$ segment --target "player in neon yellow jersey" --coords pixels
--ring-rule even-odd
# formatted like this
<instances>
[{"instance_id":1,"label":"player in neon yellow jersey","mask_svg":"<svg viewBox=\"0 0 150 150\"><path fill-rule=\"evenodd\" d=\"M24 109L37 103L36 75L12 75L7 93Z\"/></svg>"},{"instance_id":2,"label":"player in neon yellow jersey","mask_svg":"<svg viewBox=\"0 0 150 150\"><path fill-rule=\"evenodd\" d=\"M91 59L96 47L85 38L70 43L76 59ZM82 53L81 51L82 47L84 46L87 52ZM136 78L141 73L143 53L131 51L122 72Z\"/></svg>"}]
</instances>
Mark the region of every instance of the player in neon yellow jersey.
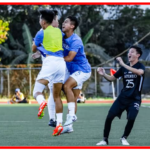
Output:
<instances>
[{"instance_id":1,"label":"player in neon yellow jersey","mask_svg":"<svg viewBox=\"0 0 150 150\"><path fill-rule=\"evenodd\" d=\"M47 104L44 97L42 93L45 87L48 83L52 83L53 85L53 94L56 107L57 125L56 129L57 128L58 130L53 135L57 135L62 131L63 127L61 126L62 122L62 115L63 107L62 102L60 98L60 94L64 80L66 66L65 62L63 58L62 37L62 34L60 30L60 29L52 27L52 22L55 16L53 11L48 10L44 9L46 10L40 10L40 24L43 29L43 30L38 31L38 32L35 37L32 48L32 51L35 52L37 51L38 47L41 47L41 43L43 43L43 47L44 49L43 53L47 56L46 57L43 61L42 67L40 72L38 75L33 92L33 95L40 105L38 115L39 118L43 112L43 110Z\"/></svg>"}]
</instances>

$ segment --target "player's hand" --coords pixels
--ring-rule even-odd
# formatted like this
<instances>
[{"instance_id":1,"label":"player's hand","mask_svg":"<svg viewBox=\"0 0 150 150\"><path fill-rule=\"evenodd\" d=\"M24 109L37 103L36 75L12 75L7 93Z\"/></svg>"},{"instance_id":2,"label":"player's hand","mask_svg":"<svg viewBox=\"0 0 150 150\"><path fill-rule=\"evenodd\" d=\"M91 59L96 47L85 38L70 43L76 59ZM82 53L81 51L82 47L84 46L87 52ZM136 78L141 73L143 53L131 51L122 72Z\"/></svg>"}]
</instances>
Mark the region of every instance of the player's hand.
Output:
<instances>
[{"instance_id":1,"label":"player's hand","mask_svg":"<svg viewBox=\"0 0 150 150\"><path fill-rule=\"evenodd\" d=\"M32 58L35 59L39 58L41 55L42 54L38 51L32 54Z\"/></svg>"},{"instance_id":2,"label":"player's hand","mask_svg":"<svg viewBox=\"0 0 150 150\"><path fill-rule=\"evenodd\" d=\"M117 57L116 59L119 63L122 67L124 63L121 57Z\"/></svg>"},{"instance_id":3,"label":"player's hand","mask_svg":"<svg viewBox=\"0 0 150 150\"><path fill-rule=\"evenodd\" d=\"M97 70L98 73L103 76L105 75L105 69L101 67L100 66Z\"/></svg>"}]
</instances>

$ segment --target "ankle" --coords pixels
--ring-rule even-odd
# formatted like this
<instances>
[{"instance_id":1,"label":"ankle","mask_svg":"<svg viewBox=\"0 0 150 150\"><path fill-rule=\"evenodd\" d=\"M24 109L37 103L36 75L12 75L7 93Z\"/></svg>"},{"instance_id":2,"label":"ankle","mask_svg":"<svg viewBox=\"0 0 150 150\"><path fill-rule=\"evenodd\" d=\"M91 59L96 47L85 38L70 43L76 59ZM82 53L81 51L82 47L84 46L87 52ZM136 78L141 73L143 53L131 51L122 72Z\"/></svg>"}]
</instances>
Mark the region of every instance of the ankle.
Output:
<instances>
[{"instance_id":1,"label":"ankle","mask_svg":"<svg viewBox=\"0 0 150 150\"><path fill-rule=\"evenodd\" d=\"M108 139L109 138L105 137L103 139L107 144L108 145L109 144Z\"/></svg>"},{"instance_id":2,"label":"ankle","mask_svg":"<svg viewBox=\"0 0 150 150\"><path fill-rule=\"evenodd\" d=\"M121 137L127 139L127 136L123 136Z\"/></svg>"}]
</instances>

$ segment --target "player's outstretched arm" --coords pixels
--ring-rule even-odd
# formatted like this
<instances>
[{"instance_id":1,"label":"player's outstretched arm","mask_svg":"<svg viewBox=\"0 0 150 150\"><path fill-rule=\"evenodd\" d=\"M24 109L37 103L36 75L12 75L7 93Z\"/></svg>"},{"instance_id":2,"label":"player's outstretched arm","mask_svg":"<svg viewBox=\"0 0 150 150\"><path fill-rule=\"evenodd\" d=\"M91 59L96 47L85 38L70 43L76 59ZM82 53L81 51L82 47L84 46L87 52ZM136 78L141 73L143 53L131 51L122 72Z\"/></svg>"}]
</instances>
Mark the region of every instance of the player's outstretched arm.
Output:
<instances>
[{"instance_id":1,"label":"player's outstretched arm","mask_svg":"<svg viewBox=\"0 0 150 150\"><path fill-rule=\"evenodd\" d=\"M113 76L111 76L105 73L105 69L101 67L100 66L97 70L99 74L105 78L105 79L109 81L113 81L117 79Z\"/></svg>"},{"instance_id":2,"label":"player's outstretched arm","mask_svg":"<svg viewBox=\"0 0 150 150\"><path fill-rule=\"evenodd\" d=\"M139 76L144 74L144 70L142 69L137 69L129 66L124 63L121 57L117 57L119 58L116 58L120 64L122 66L133 73L139 75Z\"/></svg>"}]
</instances>

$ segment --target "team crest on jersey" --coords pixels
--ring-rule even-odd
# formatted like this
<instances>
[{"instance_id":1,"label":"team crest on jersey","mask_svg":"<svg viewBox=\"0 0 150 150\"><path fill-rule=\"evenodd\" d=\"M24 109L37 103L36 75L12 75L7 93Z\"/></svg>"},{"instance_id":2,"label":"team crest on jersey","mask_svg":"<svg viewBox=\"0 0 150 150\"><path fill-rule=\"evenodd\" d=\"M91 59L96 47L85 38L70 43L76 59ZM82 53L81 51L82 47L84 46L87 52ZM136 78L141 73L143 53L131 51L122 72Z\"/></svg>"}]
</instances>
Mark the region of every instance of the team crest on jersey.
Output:
<instances>
[{"instance_id":1,"label":"team crest on jersey","mask_svg":"<svg viewBox=\"0 0 150 150\"><path fill-rule=\"evenodd\" d=\"M66 49L69 49L69 46L65 43L63 43L63 47Z\"/></svg>"}]
</instances>

